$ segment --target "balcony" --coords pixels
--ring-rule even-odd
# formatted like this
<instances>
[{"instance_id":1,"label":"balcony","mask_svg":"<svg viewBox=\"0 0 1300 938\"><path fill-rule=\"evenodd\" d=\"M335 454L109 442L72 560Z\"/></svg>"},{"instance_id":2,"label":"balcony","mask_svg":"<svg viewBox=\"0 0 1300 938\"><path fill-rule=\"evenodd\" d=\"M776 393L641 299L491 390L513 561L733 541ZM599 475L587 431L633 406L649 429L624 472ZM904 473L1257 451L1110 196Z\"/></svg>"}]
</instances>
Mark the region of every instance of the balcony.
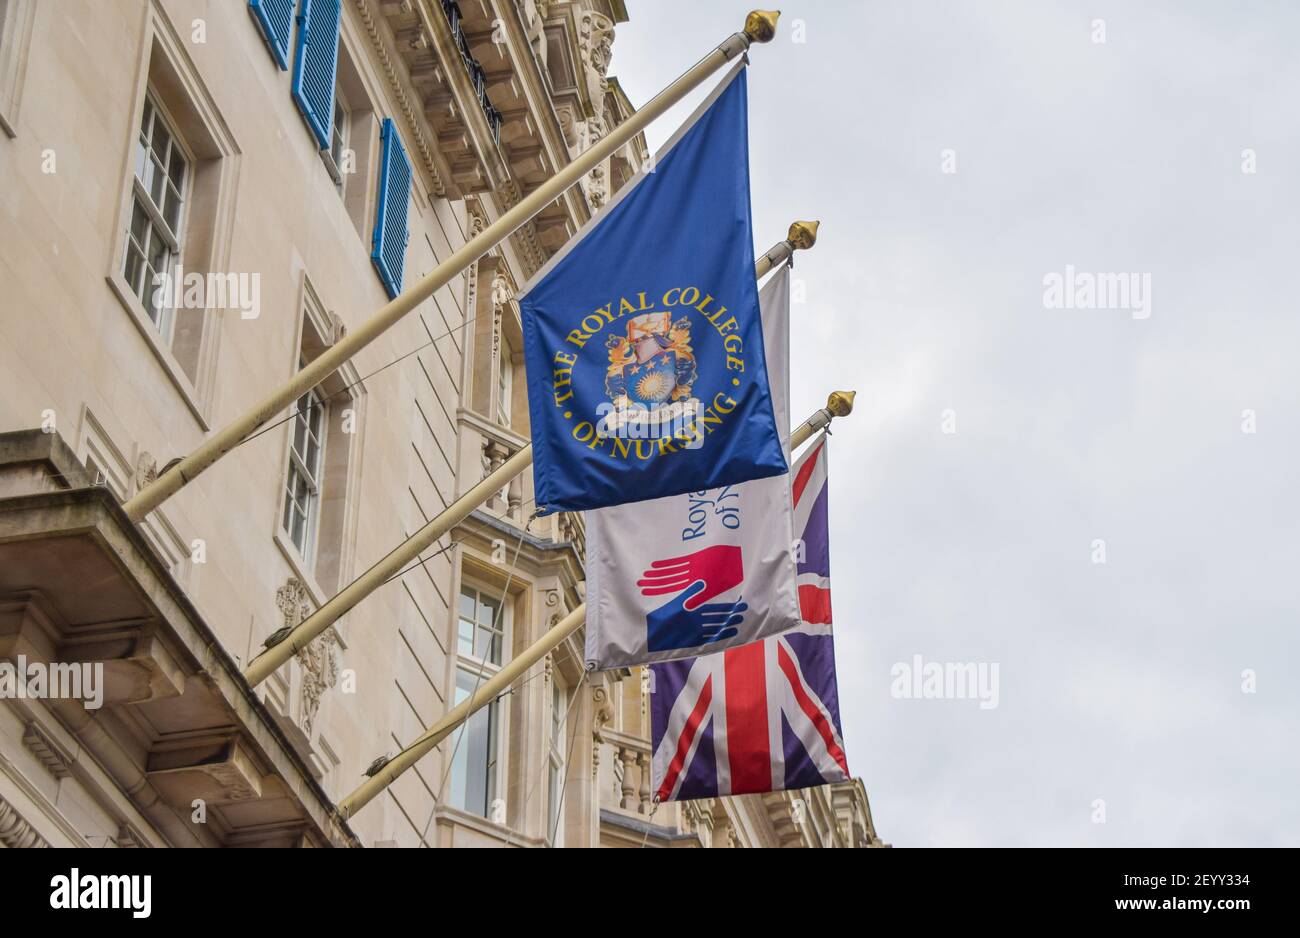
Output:
<instances>
[{"instance_id":1,"label":"balcony","mask_svg":"<svg viewBox=\"0 0 1300 938\"><path fill-rule=\"evenodd\" d=\"M477 99L491 130L494 141L499 145L503 115L492 103L488 95L486 74L479 60L474 57L469 39L465 31L463 14L458 3L453 0L441 0L441 7L450 27L453 41L460 52L462 62L470 77Z\"/></svg>"},{"instance_id":2,"label":"balcony","mask_svg":"<svg viewBox=\"0 0 1300 938\"><path fill-rule=\"evenodd\" d=\"M95 710L79 699L5 700L0 710L25 724L24 745L52 779L101 790L106 780L126 797L111 810L121 823L118 845L195 846L360 846L274 717L260 701L141 530L128 520L114 496L92 477L58 436L34 430L0 434L0 660L57 665L87 664L102 671L103 706ZM48 826L43 839L57 844L84 845L47 810L27 823ZM36 765L24 773L38 789L46 778ZM197 823L192 814L201 802L205 817Z\"/></svg>"}]
</instances>

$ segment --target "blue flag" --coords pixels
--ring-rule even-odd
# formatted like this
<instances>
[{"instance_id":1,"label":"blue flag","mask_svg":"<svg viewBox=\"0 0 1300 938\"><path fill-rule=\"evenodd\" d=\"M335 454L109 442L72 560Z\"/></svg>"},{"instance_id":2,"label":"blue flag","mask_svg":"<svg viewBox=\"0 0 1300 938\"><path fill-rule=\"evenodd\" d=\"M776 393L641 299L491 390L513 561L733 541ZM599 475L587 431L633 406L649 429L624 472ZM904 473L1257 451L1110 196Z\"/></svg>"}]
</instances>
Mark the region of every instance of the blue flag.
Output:
<instances>
[{"instance_id":1,"label":"blue flag","mask_svg":"<svg viewBox=\"0 0 1300 938\"><path fill-rule=\"evenodd\" d=\"M746 75L738 65L662 153L654 170L628 183L571 244L539 272L521 298L534 463L535 501L541 511L585 510L715 488L788 472L770 398L754 267L749 190Z\"/></svg>"}]
</instances>

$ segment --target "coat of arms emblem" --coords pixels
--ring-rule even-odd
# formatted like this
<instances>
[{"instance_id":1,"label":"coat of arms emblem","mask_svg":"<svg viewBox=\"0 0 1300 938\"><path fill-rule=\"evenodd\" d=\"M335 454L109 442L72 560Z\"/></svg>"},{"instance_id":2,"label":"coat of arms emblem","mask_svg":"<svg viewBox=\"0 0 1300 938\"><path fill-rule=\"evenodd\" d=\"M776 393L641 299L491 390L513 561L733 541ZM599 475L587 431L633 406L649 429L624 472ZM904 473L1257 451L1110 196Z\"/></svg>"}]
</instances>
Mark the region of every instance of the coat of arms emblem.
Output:
<instances>
[{"instance_id":1,"label":"coat of arms emblem","mask_svg":"<svg viewBox=\"0 0 1300 938\"><path fill-rule=\"evenodd\" d=\"M697 376L696 363L691 347L690 322L686 317L673 321L669 311L640 314L627 321L627 336L611 336L607 341L609 361L605 384L606 393L615 409L606 422L610 429L629 423L645 423L656 426L697 413L699 403L691 394Z\"/></svg>"}]
</instances>

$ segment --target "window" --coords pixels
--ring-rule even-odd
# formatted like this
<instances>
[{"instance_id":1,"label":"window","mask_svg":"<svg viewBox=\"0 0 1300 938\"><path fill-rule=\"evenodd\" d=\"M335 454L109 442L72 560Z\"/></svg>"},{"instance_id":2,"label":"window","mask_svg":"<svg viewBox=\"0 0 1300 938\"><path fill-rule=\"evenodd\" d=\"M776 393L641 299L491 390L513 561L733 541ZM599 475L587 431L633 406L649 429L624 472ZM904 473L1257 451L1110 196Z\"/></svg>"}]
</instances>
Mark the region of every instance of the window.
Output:
<instances>
[{"instance_id":1,"label":"window","mask_svg":"<svg viewBox=\"0 0 1300 938\"><path fill-rule=\"evenodd\" d=\"M12 137L18 134L18 114L31 44L32 30L35 13L35 0L0 0L0 129Z\"/></svg>"},{"instance_id":2,"label":"window","mask_svg":"<svg viewBox=\"0 0 1300 938\"><path fill-rule=\"evenodd\" d=\"M559 680L558 675L552 675L551 713L548 752L548 819L547 836L552 847L562 847L564 836L560 813L562 808L563 788L565 781L565 763L567 752L565 745L565 724L569 704L566 690Z\"/></svg>"},{"instance_id":3,"label":"window","mask_svg":"<svg viewBox=\"0 0 1300 938\"><path fill-rule=\"evenodd\" d=\"M558 93L576 90L576 82L569 54L569 50L564 26L548 27L545 31L547 52L546 57L546 68L553 92Z\"/></svg>"},{"instance_id":4,"label":"window","mask_svg":"<svg viewBox=\"0 0 1300 938\"><path fill-rule=\"evenodd\" d=\"M357 466L362 443L365 388L352 363L346 364L296 401L285 422L285 458L272 527L274 539L299 578L315 593L327 596L349 582L359 508ZM340 332L340 322L325 310L309 279L303 277L302 329L297 364L302 369L332 344Z\"/></svg>"},{"instance_id":5,"label":"window","mask_svg":"<svg viewBox=\"0 0 1300 938\"><path fill-rule=\"evenodd\" d=\"M462 584L458 614L457 664L455 671L455 704L465 701L497 671L502 663L509 621L509 607L502 597L472 584ZM476 712L460 731L450 775L450 803L460 809L491 818L494 801L498 798L498 768L501 713L499 702L494 701Z\"/></svg>"},{"instance_id":6,"label":"window","mask_svg":"<svg viewBox=\"0 0 1300 938\"><path fill-rule=\"evenodd\" d=\"M485 660L494 665L501 665L503 634L502 610L500 600L472 587L467 586L462 588L460 600L458 650L460 654Z\"/></svg>"},{"instance_id":7,"label":"window","mask_svg":"<svg viewBox=\"0 0 1300 938\"><path fill-rule=\"evenodd\" d=\"M473 714L458 732L460 737L456 746L450 781L451 787L450 800L455 807L488 818L490 808L497 795L496 774L496 762L498 727L498 703L494 701ZM478 678L476 670L457 668L455 704L459 704L469 698L482 683Z\"/></svg>"},{"instance_id":8,"label":"window","mask_svg":"<svg viewBox=\"0 0 1300 938\"><path fill-rule=\"evenodd\" d=\"M260 312L260 272L231 270L231 251L241 155L225 120L190 58L188 32L183 40L157 3L150 3L138 67L145 73L131 104L133 116L119 141L121 169L113 240L104 257L108 286L200 427L206 430L215 391L223 309L237 317L255 318Z\"/></svg>"},{"instance_id":9,"label":"window","mask_svg":"<svg viewBox=\"0 0 1300 938\"><path fill-rule=\"evenodd\" d=\"M500 351L498 363L497 400L497 421L504 426L509 426L511 421L511 407L513 388L513 356L509 342L503 334L500 339Z\"/></svg>"},{"instance_id":10,"label":"window","mask_svg":"<svg viewBox=\"0 0 1300 938\"><path fill-rule=\"evenodd\" d=\"M354 229L363 243L369 246L376 210L377 188L374 183L379 152L374 143L380 124L376 117L366 84L356 66L347 36L341 36L337 57L334 120L330 150L322 152L322 160L332 177Z\"/></svg>"},{"instance_id":11,"label":"window","mask_svg":"<svg viewBox=\"0 0 1300 938\"><path fill-rule=\"evenodd\" d=\"M324 431L327 425L327 404L314 388L299 399L296 405L297 414L294 420L288 472L285 489L283 528L305 561L312 558L319 511L324 442Z\"/></svg>"},{"instance_id":12,"label":"window","mask_svg":"<svg viewBox=\"0 0 1300 938\"><path fill-rule=\"evenodd\" d=\"M321 151L340 197L344 195L347 174L351 169L347 155L348 150L349 116L341 95L336 92L334 107L334 116L331 134L331 145L327 151Z\"/></svg>"},{"instance_id":13,"label":"window","mask_svg":"<svg viewBox=\"0 0 1300 938\"><path fill-rule=\"evenodd\" d=\"M180 285L170 283L168 289L160 289L170 280L181 254L184 204L188 191L191 161L182 149L174 129L162 112L154 96L150 93L146 98L135 148L132 210L127 235L123 275L132 291L144 306L146 312L164 338L170 339L174 299Z\"/></svg>"}]
</instances>

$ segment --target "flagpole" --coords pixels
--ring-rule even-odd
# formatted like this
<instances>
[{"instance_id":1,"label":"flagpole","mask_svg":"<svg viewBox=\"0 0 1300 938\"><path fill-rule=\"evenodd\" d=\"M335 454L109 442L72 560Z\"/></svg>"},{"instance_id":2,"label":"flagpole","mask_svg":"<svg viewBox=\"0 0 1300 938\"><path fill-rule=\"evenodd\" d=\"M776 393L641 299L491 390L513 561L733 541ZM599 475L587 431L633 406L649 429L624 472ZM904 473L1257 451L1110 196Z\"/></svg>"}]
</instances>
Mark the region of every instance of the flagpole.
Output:
<instances>
[{"instance_id":1,"label":"flagpole","mask_svg":"<svg viewBox=\"0 0 1300 938\"><path fill-rule=\"evenodd\" d=\"M531 465L534 451L530 442L419 530L328 601L250 663L243 675L250 685L257 685L355 606L412 562L425 550ZM783 262L789 259L795 249L805 249L815 243L818 222L795 222L790 228L788 239L775 245L756 263L755 274L758 279L772 269L772 258L784 254Z\"/></svg>"},{"instance_id":2,"label":"flagpole","mask_svg":"<svg viewBox=\"0 0 1300 938\"><path fill-rule=\"evenodd\" d=\"M338 810L343 819L349 819L435 747L478 710L489 703L506 690L529 669L580 628L585 623L585 602L575 608L528 648L514 657L497 673L477 687L470 697L450 710L420 736L390 760L338 805ZM828 426L835 417L844 417L851 413L855 392L834 392L829 397L826 407L817 411L793 432L790 439L790 451L795 450L820 430Z\"/></svg>"},{"instance_id":3,"label":"flagpole","mask_svg":"<svg viewBox=\"0 0 1300 938\"><path fill-rule=\"evenodd\" d=\"M395 298L300 370L250 410L241 415L165 471L123 505L126 515L137 523L248 437L251 433L317 385L492 248L498 245L563 193L726 64L747 52L752 44L769 42L774 36L779 11L751 11L742 30L727 39L643 107L580 155L450 256L408 290Z\"/></svg>"},{"instance_id":4,"label":"flagpole","mask_svg":"<svg viewBox=\"0 0 1300 938\"><path fill-rule=\"evenodd\" d=\"M756 278L761 279L772 270L781 266L791 259L795 250L807 250L815 245L820 221L796 221L790 225L787 239L775 245L759 258L756 267Z\"/></svg>"}]
</instances>

